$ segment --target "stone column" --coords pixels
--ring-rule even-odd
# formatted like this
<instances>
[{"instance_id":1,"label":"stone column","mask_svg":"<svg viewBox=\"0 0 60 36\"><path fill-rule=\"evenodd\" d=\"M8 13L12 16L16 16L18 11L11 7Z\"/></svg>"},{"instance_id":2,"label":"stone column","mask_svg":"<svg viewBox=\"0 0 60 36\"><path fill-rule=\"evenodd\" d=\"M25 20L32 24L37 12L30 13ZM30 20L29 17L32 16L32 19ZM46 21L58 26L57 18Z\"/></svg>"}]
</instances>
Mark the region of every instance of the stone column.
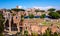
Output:
<instances>
[{"instance_id":1,"label":"stone column","mask_svg":"<svg viewBox=\"0 0 60 36\"><path fill-rule=\"evenodd\" d=\"M11 20L12 16L10 15L8 19L9 19L9 32L11 32Z\"/></svg>"},{"instance_id":2,"label":"stone column","mask_svg":"<svg viewBox=\"0 0 60 36\"><path fill-rule=\"evenodd\" d=\"M20 32L19 23L17 23L17 27L19 33Z\"/></svg>"},{"instance_id":3,"label":"stone column","mask_svg":"<svg viewBox=\"0 0 60 36\"><path fill-rule=\"evenodd\" d=\"M11 32L11 22L9 20L9 32Z\"/></svg>"}]
</instances>

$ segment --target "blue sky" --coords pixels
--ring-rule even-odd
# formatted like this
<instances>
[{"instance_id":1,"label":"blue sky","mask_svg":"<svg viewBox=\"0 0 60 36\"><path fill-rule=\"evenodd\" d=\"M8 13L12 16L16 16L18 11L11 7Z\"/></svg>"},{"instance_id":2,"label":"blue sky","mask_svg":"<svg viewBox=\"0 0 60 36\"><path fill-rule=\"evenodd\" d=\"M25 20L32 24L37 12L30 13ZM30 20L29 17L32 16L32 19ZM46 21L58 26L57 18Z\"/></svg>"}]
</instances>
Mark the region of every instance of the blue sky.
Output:
<instances>
[{"instance_id":1,"label":"blue sky","mask_svg":"<svg viewBox=\"0 0 60 36\"><path fill-rule=\"evenodd\" d=\"M49 7L55 7L56 9L60 9L60 0L0 0L0 8L8 8L6 9L10 8L8 9L13 8L15 8L17 4L18 5L24 7L22 8L26 8L39 7L45 7L43 8L51 6Z\"/></svg>"}]
</instances>

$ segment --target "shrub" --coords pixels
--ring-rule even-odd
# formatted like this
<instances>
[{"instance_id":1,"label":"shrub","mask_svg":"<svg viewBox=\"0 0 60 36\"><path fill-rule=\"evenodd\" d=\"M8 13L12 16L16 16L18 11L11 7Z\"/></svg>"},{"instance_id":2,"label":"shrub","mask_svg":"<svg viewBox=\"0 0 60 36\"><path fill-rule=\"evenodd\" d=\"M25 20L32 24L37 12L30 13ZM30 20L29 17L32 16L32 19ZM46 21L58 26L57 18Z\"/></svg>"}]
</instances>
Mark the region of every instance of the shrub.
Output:
<instances>
[{"instance_id":1,"label":"shrub","mask_svg":"<svg viewBox=\"0 0 60 36\"><path fill-rule=\"evenodd\" d=\"M34 18L34 15L33 14L29 14L29 18Z\"/></svg>"},{"instance_id":2,"label":"shrub","mask_svg":"<svg viewBox=\"0 0 60 36\"><path fill-rule=\"evenodd\" d=\"M41 18L45 18L46 16L47 15L43 14L39 17Z\"/></svg>"}]
</instances>

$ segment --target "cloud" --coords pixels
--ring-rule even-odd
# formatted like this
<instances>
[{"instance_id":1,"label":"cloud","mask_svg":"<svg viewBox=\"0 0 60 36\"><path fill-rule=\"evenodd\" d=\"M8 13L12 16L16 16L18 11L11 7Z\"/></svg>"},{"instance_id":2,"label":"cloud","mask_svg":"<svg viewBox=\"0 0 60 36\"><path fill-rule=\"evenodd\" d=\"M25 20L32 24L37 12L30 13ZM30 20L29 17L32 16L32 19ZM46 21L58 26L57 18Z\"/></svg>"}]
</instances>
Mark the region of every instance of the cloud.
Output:
<instances>
[{"instance_id":1,"label":"cloud","mask_svg":"<svg viewBox=\"0 0 60 36\"><path fill-rule=\"evenodd\" d=\"M19 6L19 8L23 9L27 8L24 6Z\"/></svg>"},{"instance_id":2,"label":"cloud","mask_svg":"<svg viewBox=\"0 0 60 36\"><path fill-rule=\"evenodd\" d=\"M45 8L49 9L50 8L55 8L52 6L48 6Z\"/></svg>"},{"instance_id":3,"label":"cloud","mask_svg":"<svg viewBox=\"0 0 60 36\"><path fill-rule=\"evenodd\" d=\"M22 8L22 6L19 6L19 8Z\"/></svg>"},{"instance_id":4,"label":"cloud","mask_svg":"<svg viewBox=\"0 0 60 36\"><path fill-rule=\"evenodd\" d=\"M38 8L42 10L46 10L50 8L56 8L52 6L40 7L34 6L33 8L39 9Z\"/></svg>"}]
</instances>

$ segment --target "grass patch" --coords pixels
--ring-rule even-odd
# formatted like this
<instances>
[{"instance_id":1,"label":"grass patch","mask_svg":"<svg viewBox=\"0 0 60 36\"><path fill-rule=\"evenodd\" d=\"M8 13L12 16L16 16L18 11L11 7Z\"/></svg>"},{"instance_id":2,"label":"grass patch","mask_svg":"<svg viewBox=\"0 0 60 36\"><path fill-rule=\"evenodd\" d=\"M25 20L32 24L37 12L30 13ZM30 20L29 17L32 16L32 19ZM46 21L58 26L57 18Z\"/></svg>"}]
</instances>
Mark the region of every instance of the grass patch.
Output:
<instances>
[{"instance_id":1,"label":"grass patch","mask_svg":"<svg viewBox=\"0 0 60 36\"><path fill-rule=\"evenodd\" d=\"M45 22L47 21L41 23L44 25L50 25L52 23L50 22Z\"/></svg>"}]
</instances>

